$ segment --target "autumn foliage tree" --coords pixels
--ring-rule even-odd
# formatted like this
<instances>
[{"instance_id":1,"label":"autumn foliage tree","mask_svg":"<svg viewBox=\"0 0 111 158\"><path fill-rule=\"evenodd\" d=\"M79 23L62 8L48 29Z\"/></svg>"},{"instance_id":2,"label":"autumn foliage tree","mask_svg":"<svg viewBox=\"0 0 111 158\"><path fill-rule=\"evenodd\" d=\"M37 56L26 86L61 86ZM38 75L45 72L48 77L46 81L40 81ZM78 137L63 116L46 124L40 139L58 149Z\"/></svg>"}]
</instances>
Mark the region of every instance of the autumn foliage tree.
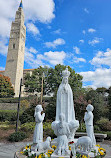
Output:
<instances>
[{"instance_id":1,"label":"autumn foliage tree","mask_svg":"<svg viewBox=\"0 0 111 158\"><path fill-rule=\"evenodd\" d=\"M10 81L10 78L6 76L0 74L0 98L10 97L14 96L14 90Z\"/></svg>"}]
</instances>

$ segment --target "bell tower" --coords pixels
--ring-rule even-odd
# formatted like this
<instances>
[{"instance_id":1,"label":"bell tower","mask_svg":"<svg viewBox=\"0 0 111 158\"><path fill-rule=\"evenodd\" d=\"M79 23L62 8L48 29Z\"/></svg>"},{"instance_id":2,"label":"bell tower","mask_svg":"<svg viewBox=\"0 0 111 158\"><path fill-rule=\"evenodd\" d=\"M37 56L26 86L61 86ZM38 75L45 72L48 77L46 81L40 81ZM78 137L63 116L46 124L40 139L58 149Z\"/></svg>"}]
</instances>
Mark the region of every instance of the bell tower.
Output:
<instances>
[{"instance_id":1,"label":"bell tower","mask_svg":"<svg viewBox=\"0 0 111 158\"><path fill-rule=\"evenodd\" d=\"M26 28L24 24L24 16L22 0L21 1L18 10L16 12L15 19L16 20L12 22L10 36L8 50L7 59L6 64L5 71L4 75L9 77L11 79L11 83L13 84L15 95L15 97L18 97L19 95L20 81L22 77L23 79L23 74L24 58L25 44L26 32Z\"/></svg>"}]
</instances>

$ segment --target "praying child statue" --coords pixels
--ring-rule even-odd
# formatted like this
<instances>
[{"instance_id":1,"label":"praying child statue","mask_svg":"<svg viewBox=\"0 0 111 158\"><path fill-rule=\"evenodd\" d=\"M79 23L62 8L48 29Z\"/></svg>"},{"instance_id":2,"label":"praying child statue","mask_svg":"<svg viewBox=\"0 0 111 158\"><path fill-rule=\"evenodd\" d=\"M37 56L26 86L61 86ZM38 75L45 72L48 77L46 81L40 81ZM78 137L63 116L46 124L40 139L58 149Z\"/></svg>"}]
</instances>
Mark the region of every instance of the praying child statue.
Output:
<instances>
[{"instance_id":1,"label":"praying child statue","mask_svg":"<svg viewBox=\"0 0 111 158\"><path fill-rule=\"evenodd\" d=\"M45 113L41 114L41 113L43 110L42 105L37 105L35 109L35 114L34 115L36 124L33 137L33 142L34 144L38 144L39 142L43 142L43 123L42 123L44 119L45 115Z\"/></svg>"},{"instance_id":2,"label":"praying child statue","mask_svg":"<svg viewBox=\"0 0 111 158\"><path fill-rule=\"evenodd\" d=\"M87 112L85 112L84 120L86 125L86 130L87 134L90 138L92 142L92 146L93 148L96 144L95 136L94 135L93 122L93 113L92 112L94 108L93 107L90 103L92 102L90 101L88 101L89 103L86 108Z\"/></svg>"}]
</instances>

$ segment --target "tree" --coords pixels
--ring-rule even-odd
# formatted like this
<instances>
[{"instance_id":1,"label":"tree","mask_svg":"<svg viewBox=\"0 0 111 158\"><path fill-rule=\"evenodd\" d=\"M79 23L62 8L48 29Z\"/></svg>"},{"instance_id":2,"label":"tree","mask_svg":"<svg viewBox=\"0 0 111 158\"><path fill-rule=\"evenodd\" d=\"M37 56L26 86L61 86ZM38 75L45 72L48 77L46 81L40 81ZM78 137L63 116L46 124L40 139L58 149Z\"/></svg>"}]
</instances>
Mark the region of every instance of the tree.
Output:
<instances>
[{"instance_id":1,"label":"tree","mask_svg":"<svg viewBox=\"0 0 111 158\"><path fill-rule=\"evenodd\" d=\"M94 107L94 122L98 121L100 118L106 116L107 110L107 108L104 104L104 99L101 94L99 94L96 90L92 90L87 93L87 98L86 96L87 100L91 100L92 104Z\"/></svg>"},{"instance_id":2,"label":"tree","mask_svg":"<svg viewBox=\"0 0 111 158\"><path fill-rule=\"evenodd\" d=\"M43 72L44 72L45 75L44 80L44 94L50 93L54 93L56 94L58 88L62 80L62 71L65 70L66 66L62 65L58 64L60 65L56 65L55 68L41 67L38 68L33 71L31 77L28 73L25 77L25 85L28 89L29 92L41 92L41 84ZM71 73L69 79L69 83L71 87L74 94L78 91L80 91L82 87L82 76L76 73L75 72L72 68L68 66L68 68Z\"/></svg>"},{"instance_id":3,"label":"tree","mask_svg":"<svg viewBox=\"0 0 111 158\"><path fill-rule=\"evenodd\" d=\"M109 107L109 118L111 121L111 87L110 86L108 91L109 93L108 99Z\"/></svg>"},{"instance_id":4,"label":"tree","mask_svg":"<svg viewBox=\"0 0 111 158\"><path fill-rule=\"evenodd\" d=\"M75 112L77 119L78 121L79 119L80 127L81 131L82 129L82 124L84 116L85 110L86 112L86 107L88 103L87 102L85 94L81 92L82 93L79 93L78 97L77 94L74 101L74 105L76 113Z\"/></svg>"},{"instance_id":5,"label":"tree","mask_svg":"<svg viewBox=\"0 0 111 158\"><path fill-rule=\"evenodd\" d=\"M101 88L97 88L96 91L99 93L103 94L103 96L106 91L107 93L107 88L103 87L99 87Z\"/></svg>"},{"instance_id":6,"label":"tree","mask_svg":"<svg viewBox=\"0 0 111 158\"><path fill-rule=\"evenodd\" d=\"M0 74L0 98L10 97L14 96L14 90L10 81L10 78L6 76Z\"/></svg>"},{"instance_id":7,"label":"tree","mask_svg":"<svg viewBox=\"0 0 111 158\"><path fill-rule=\"evenodd\" d=\"M25 84L24 82L26 89L26 91L29 92L33 93L36 92L41 92L41 88L42 80L43 72L45 74L44 79L45 81L46 79L48 68L49 67L44 67L44 68L40 66L39 68L35 69L32 73L32 75L31 75L28 73L26 74L25 79ZM46 85L44 81L44 92L46 88L45 89Z\"/></svg>"}]
</instances>

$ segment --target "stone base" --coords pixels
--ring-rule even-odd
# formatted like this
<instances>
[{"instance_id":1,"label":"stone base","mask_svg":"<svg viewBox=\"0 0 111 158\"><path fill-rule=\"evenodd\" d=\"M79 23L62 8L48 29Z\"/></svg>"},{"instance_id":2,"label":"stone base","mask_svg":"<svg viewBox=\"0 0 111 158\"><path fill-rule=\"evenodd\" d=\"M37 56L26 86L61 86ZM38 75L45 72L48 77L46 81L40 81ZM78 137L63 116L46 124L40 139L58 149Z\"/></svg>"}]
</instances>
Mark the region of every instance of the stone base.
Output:
<instances>
[{"instance_id":1,"label":"stone base","mask_svg":"<svg viewBox=\"0 0 111 158\"><path fill-rule=\"evenodd\" d=\"M94 150L96 150L96 153L90 152L86 151L88 152L85 152L80 150L76 150L76 153L78 153L82 155L84 155L88 157L89 156L91 158L95 158L93 157L97 156L98 148L96 145Z\"/></svg>"},{"instance_id":2,"label":"stone base","mask_svg":"<svg viewBox=\"0 0 111 158\"><path fill-rule=\"evenodd\" d=\"M66 156L62 155L55 155L54 152L51 156L51 158L70 158L70 155L64 155Z\"/></svg>"}]
</instances>

